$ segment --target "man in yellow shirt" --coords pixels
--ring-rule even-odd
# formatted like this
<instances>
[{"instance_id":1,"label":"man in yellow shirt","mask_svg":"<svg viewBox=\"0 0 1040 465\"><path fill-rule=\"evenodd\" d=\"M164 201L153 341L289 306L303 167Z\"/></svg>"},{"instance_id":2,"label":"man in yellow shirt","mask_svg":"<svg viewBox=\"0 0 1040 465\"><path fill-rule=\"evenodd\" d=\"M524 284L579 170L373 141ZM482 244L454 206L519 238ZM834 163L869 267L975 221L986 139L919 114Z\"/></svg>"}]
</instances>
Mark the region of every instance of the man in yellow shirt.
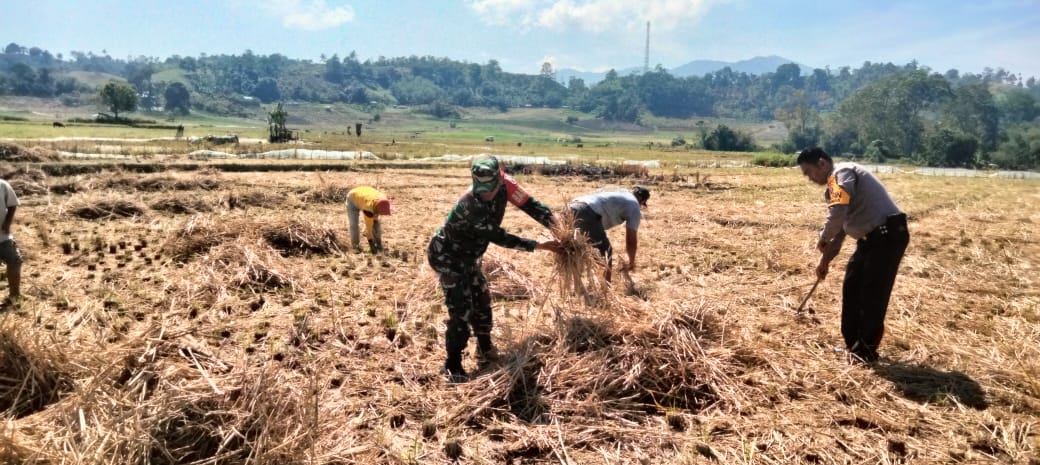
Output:
<instances>
[{"instance_id":1,"label":"man in yellow shirt","mask_svg":"<svg viewBox=\"0 0 1040 465\"><path fill-rule=\"evenodd\" d=\"M383 250L382 237L382 230L379 215L391 215L391 202L385 195L371 186L359 186L348 192L346 202L350 232L351 245L356 249L360 248L359 241L359 214L363 214L365 218L365 234L370 248L373 253Z\"/></svg>"}]
</instances>

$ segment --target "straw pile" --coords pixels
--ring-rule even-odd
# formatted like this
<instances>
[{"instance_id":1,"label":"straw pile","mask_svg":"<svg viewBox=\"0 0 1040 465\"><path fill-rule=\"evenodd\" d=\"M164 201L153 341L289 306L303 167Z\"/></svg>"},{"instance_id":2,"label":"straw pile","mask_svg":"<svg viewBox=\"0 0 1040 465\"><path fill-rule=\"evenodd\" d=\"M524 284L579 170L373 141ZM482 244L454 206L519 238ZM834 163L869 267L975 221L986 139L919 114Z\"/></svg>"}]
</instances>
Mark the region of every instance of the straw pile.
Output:
<instances>
[{"instance_id":1,"label":"straw pile","mask_svg":"<svg viewBox=\"0 0 1040 465\"><path fill-rule=\"evenodd\" d=\"M110 198L95 201L82 205L71 208L69 211L72 215L82 219L93 220L104 219L108 220L116 218L135 217L143 215L145 211L144 207L135 202L118 198Z\"/></svg>"},{"instance_id":2,"label":"straw pile","mask_svg":"<svg viewBox=\"0 0 1040 465\"><path fill-rule=\"evenodd\" d=\"M484 254L482 261L482 270L488 282L490 292L493 299L516 300L523 300L531 298L535 289L539 287L529 272L520 268L499 251L493 249Z\"/></svg>"},{"instance_id":3,"label":"straw pile","mask_svg":"<svg viewBox=\"0 0 1040 465\"><path fill-rule=\"evenodd\" d=\"M292 219L286 222L279 224L266 223L260 227L260 233L267 242L284 255L302 255L317 254L321 255L340 254L346 247L338 238L336 232L325 225L310 221Z\"/></svg>"},{"instance_id":4,"label":"straw pile","mask_svg":"<svg viewBox=\"0 0 1040 465\"><path fill-rule=\"evenodd\" d=\"M559 242L562 252L554 255L553 270L558 279L558 289L560 297L580 297L587 303L604 301L608 295L608 286L603 275L606 263L598 250L589 241L588 237L576 228L576 219L572 211L568 208L556 214L557 221L550 230L555 239Z\"/></svg>"},{"instance_id":5,"label":"straw pile","mask_svg":"<svg viewBox=\"0 0 1040 465\"><path fill-rule=\"evenodd\" d=\"M0 412L8 412L17 419L37 411L56 401L64 394L72 390L72 374L62 353L43 341L34 340L24 337L30 333L26 328L17 326L4 320L0 325L0 383Z\"/></svg>"},{"instance_id":6,"label":"straw pile","mask_svg":"<svg viewBox=\"0 0 1040 465\"><path fill-rule=\"evenodd\" d=\"M150 192L154 192L176 190L201 190L205 191L218 189L221 183L218 179L210 175L196 175L187 179L165 175L159 176L153 176L142 179L131 179L129 183L122 179L114 179L111 183L129 185L137 190Z\"/></svg>"},{"instance_id":7,"label":"straw pile","mask_svg":"<svg viewBox=\"0 0 1040 465\"><path fill-rule=\"evenodd\" d=\"M344 203L350 190L350 187L345 187L322 183L317 187L308 189L300 194L300 200L309 203Z\"/></svg>"},{"instance_id":8,"label":"straw pile","mask_svg":"<svg viewBox=\"0 0 1040 465\"><path fill-rule=\"evenodd\" d=\"M164 197L150 204L149 207L154 210L167 212L175 214L193 214L210 211L213 209L210 203L200 198L184 196L176 197Z\"/></svg>"},{"instance_id":9,"label":"straw pile","mask_svg":"<svg viewBox=\"0 0 1040 465\"><path fill-rule=\"evenodd\" d=\"M155 329L117 349L109 349L109 356L121 353L109 366L52 408L24 420L23 427L30 429L44 428L55 433L0 445L0 451L33 463L149 463L157 465L195 463L333 463L351 443L319 423L342 405L331 399L323 400L311 375L280 370L274 365L249 366L223 361L190 337L170 337ZM306 373L320 372L318 362L307 362Z\"/></svg>"},{"instance_id":10,"label":"straw pile","mask_svg":"<svg viewBox=\"0 0 1040 465\"><path fill-rule=\"evenodd\" d=\"M0 167L0 179L8 181L18 196L25 196L46 194L49 190L47 186L47 176L45 172L39 168L24 166L17 167L6 164Z\"/></svg>"},{"instance_id":11,"label":"straw pile","mask_svg":"<svg viewBox=\"0 0 1040 465\"><path fill-rule=\"evenodd\" d=\"M56 151L41 147L26 147L16 144L4 142L0 142L0 160L4 161L19 162L38 162L55 161L60 160L60 156Z\"/></svg>"},{"instance_id":12,"label":"straw pile","mask_svg":"<svg viewBox=\"0 0 1040 465\"><path fill-rule=\"evenodd\" d=\"M716 333L711 312L703 308L675 306L662 311L629 305L617 306L608 313L599 308L590 313L571 315L557 321L554 329L546 328L518 341L504 351L507 355L483 383L463 387L468 402L452 411L452 419L472 425L504 420L501 416L535 424L547 424L564 417L572 429L596 436L604 432L598 427L605 421L638 421L649 412L672 412L695 413L708 408L728 408L741 397L730 397L735 390L732 363L723 351L711 346ZM589 443L602 439L589 437Z\"/></svg>"}]
</instances>

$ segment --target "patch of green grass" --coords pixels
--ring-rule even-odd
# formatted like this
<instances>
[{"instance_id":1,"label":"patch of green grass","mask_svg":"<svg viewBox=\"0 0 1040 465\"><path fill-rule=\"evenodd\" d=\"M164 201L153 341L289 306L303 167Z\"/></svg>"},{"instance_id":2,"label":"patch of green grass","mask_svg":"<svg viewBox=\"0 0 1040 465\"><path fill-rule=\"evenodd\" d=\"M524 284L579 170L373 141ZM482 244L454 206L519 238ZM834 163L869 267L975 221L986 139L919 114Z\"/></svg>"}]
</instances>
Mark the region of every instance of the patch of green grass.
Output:
<instances>
[{"instance_id":1,"label":"patch of green grass","mask_svg":"<svg viewBox=\"0 0 1040 465\"><path fill-rule=\"evenodd\" d=\"M101 87L111 81L126 82L126 79L112 74L87 71L72 71L62 74L65 76L71 77L91 87Z\"/></svg>"},{"instance_id":2,"label":"patch of green grass","mask_svg":"<svg viewBox=\"0 0 1040 465\"><path fill-rule=\"evenodd\" d=\"M797 158L795 155L791 155L778 153L760 153L754 155L751 160L752 164L757 166L776 167L788 167L795 166Z\"/></svg>"},{"instance_id":3,"label":"patch of green grass","mask_svg":"<svg viewBox=\"0 0 1040 465\"><path fill-rule=\"evenodd\" d=\"M187 84L190 83L183 69L177 68L169 68L158 72L152 75L152 82L179 82Z\"/></svg>"}]
</instances>

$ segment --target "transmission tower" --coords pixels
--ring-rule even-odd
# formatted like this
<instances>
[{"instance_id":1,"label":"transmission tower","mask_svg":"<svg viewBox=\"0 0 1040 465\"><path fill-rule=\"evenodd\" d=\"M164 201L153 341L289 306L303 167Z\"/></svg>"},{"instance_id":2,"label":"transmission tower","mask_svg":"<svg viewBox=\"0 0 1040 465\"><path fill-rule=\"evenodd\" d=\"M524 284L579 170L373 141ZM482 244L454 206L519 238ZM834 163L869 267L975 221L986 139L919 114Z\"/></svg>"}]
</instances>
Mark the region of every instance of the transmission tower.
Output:
<instances>
[{"instance_id":1,"label":"transmission tower","mask_svg":"<svg viewBox=\"0 0 1040 465\"><path fill-rule=\"evenodd\" d=\"M648 72L649 68L649 62L650 40L650 22L647 20L646 37L645 49L644 60L644 74Z\"/></svg>"}]
</instances>

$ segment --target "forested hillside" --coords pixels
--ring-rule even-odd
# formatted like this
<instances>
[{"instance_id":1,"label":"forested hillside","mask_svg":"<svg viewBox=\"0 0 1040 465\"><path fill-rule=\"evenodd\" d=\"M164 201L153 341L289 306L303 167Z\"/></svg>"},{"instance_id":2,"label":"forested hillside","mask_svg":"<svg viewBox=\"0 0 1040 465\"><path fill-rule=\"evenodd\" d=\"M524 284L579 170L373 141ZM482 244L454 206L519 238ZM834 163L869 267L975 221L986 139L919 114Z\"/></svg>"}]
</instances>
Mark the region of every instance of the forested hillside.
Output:
<instances>
[{"instance_id":1,"label":"forested hillside","mask_svg":"<svg viewBox=\"0 0 1040 465\"><path fill-rule=\"evenodd\" d=\"M788 153L809 145L821 145L831 153L863 156L873 160L901 158L924 164L946 166L982 166L994 164L1012 168L1040 168L1040 86L1035 77L1024 77L999 68L978 74L949 70L941 74L915 62L903 65L865 62L860 68L818 69L806 75L794 63L781 65L773 72L756 75L724 69L701 76L675 77L661 67L641 75L620 76L610 71L604 80L591 86L574 77L564 84L556 81L554 68L546 62L538 76L504 72L495 59L482 64L432 57L402 57L360 61L355 53L324 57L320 63L277 55L258 55L247 50L242 55L116 59L104 53L72 52L70 57L10 42L0 55L0 95L26 95L58 98L69 106L96 104L101 81L123 80L139 94L137 108L176 112L199 110L217 114L245 116L258 114L260 105L283 101L356 104L373 113L388 106L403 105L438 118L458 118L459 107L490 107L502 111L525 106L575 109L600 119L638 124L648 116L683 119L724 118L782 121L791 136L775 148ZM704 147L711 128L703 128L699 143Z\"/></svg>"}]
</instances>

